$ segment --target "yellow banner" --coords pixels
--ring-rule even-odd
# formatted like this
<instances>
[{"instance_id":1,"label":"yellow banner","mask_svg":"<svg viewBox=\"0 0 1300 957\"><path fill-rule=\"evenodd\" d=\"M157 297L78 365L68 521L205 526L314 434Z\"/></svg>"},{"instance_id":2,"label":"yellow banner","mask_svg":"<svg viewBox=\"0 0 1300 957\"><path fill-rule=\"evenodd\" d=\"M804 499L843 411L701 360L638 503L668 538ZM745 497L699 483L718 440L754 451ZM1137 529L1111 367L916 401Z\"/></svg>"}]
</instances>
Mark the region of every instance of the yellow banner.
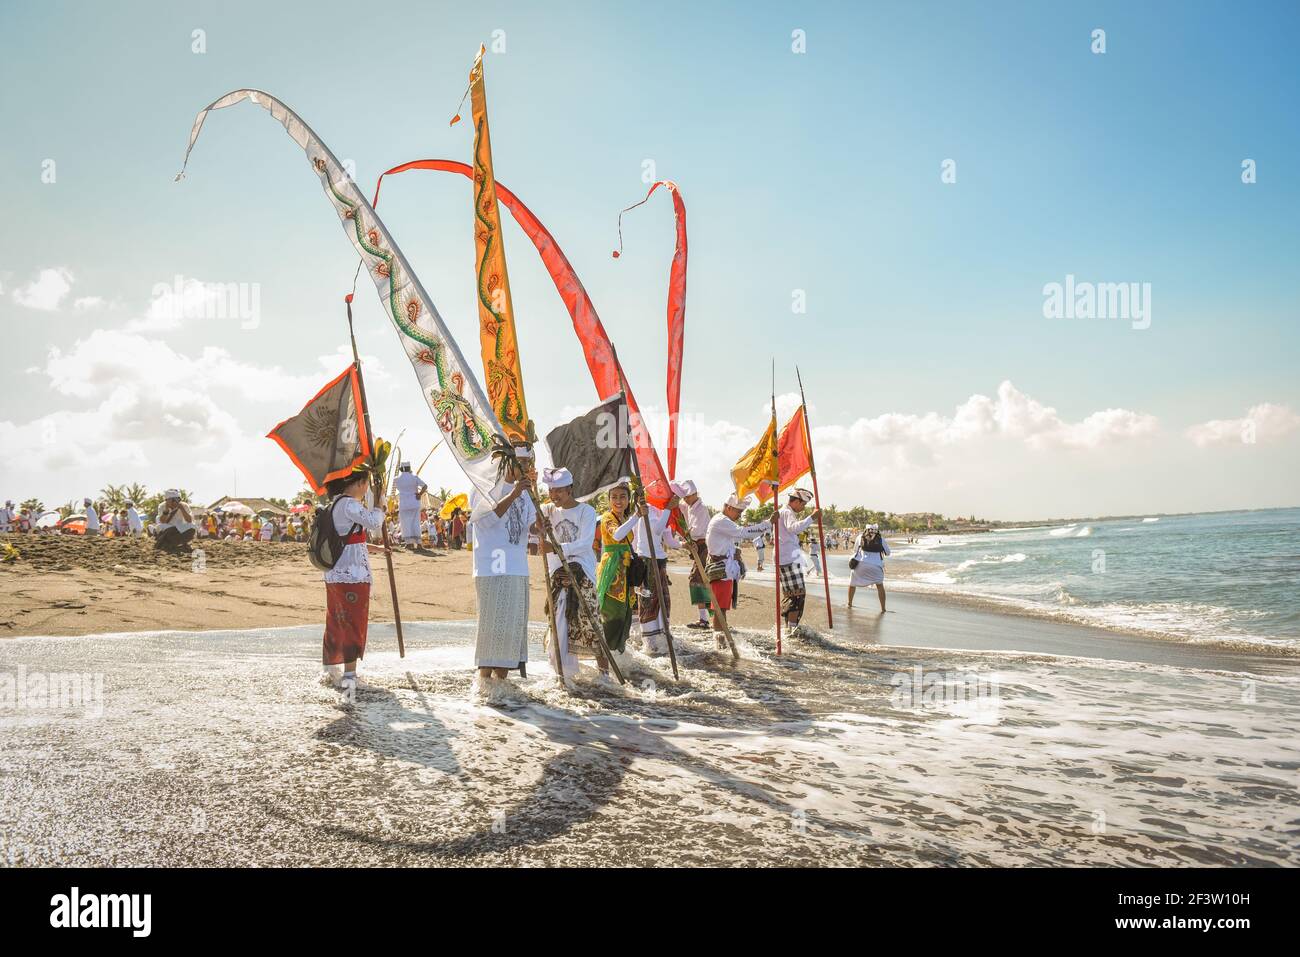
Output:
<instances>
[{"instance_id":1,"label":"yellow banner","mask_svg":"<svg viewBox=\"0 0 1300 957\"><path fill-rule=\"evenodd\" d=\"M774 414L769 426L757 444L752 448L733 466L731 473L737 496L742 498L751 493L766 481L776 481L778 477L777 438L776 418Z\"/></svg>"},{"instance_id":2,"label":"yellow banner","mask_svg":"<svg viewBox=\"0 0 1300 957\"><path fill-rule=\"evenodd\" d=\"M476 289L480 322L480 341L488 398L507 438L515 442L529 439L528 420L522 384L522 376L494 176L486 102L483 63L485 49L481 46L469 79L474 128L473 181L477 276Z\"/></svg>"}]
</instances>

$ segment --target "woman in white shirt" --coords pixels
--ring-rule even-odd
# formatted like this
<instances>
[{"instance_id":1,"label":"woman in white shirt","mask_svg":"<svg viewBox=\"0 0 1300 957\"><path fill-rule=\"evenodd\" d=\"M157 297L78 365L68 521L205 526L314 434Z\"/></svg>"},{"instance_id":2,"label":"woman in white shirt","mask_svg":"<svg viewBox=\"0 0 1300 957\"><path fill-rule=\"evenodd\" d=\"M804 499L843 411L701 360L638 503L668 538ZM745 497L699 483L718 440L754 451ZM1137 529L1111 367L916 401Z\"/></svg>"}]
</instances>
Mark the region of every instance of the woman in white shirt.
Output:
<instances>
[{"instance_id":1,"label":"woman in white shirt","mask_svg":"<svg viewBox=\"0 0 1300 957\"><path fill-rule=\"evenodd\" d=\"M877 590L882 614L886 611L886 595L884 585L883 557L891 553L886 541L880 536L878 526L873 524L867 526L862 535L852 562L852 576L848 592L848 607L852 609L856 587L874 584Z\"/></svg>"},{"instance_id":2,"label":"woman in white shirt","mask_svg":"<svg viewBox=\"0 0 1300 957\"><path fill-rule=\"evenodd\" d=\"M531 449L521 445L514 448L515 460L499 452L500 478L490 498L475 491L470 500L469 528L478 614L475 663L480 679L504 679L510 670L518 668L522 677L526 677L528 642L529 571L527 553L527 533L536 521L536 511L528 491L535 478Z\"/></svg>"},{"instance_id":3,"label":"woman in white shirt","mask_svg":"<svg viewBox=\"0 0 1300 957\"><path fill-rule=\"evenodd\" d=\"M331 520L345 543L337 563L323 575L326 589L326 618L323 642L323 664L332 677L338 677L338 667L343 669L336 686L347 704L355 700L357 663L364 655L368 629L368 611L372 578L367 548L367 531L379 531L384 519L384 509L367 507L363 501L370 486L371 472L361 471L327 483L327 490L334 499L327 520Z\"/></svg>"}]
</instances>

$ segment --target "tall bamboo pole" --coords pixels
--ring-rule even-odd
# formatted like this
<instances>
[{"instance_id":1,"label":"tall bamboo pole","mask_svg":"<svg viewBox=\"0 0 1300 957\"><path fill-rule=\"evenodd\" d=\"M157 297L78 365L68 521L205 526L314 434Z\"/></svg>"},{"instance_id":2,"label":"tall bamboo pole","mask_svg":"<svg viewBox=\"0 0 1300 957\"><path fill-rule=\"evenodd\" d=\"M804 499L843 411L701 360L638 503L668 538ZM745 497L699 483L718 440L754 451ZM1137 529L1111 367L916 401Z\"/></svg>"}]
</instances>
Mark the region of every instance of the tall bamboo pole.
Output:
<instances>
[{"instance_id":1,"label":"tall bamboo pole","mask_svg":"<svg viewBox=\"0 0 1300 957\"><path fill-rule=\"evenodd\" d=\"M658 605L658 611L663 621L665 638L668 646L671 666L675 679L680 680L667 607L664 598L667 591L667 586L662 577L662 571L655 556L656 546L648 514L642 516L645 537L650 551L649 561L653 570L652 583ZM630 459L642 500L645 501L644 488L635 447L635 440L630 441ZM627 393L626 382L615 350L611 344L611 352L615 367L619 375L621 393L625 397ZM632 440L631 434L626 434L624 440ZM663 548L661 540L658 548ZM690 548L693 552L693 541Z\"/></svg>"},{"instance_id":2,"label":"tall bamboo pole","mask_svg":"<svg viewBox=\"0 0 1300 957\"><path fill-rule=\"evenodd\" d=\"M780 470L779 459L779 443L777 441L775 451L777 480L773 487L773 501L774 509L772 518L774 531L775 589L776 603L776 656L782 655L781 577L780 550L780 518L779 485ZM772 363L772 378L771 401L772 429L775 437L776 421L774 375L774 357Z\"/></svg>"},{"instance_id":3,"label":"tall bamboo pole","mask_svg":"<svg viewBox=\"0 0 1300 957\"><path fill-rule=\"evenodd\" d=\"M827 555L816 470L812 447L811 430L800 373L796 365L796 374L799 385L810 469L814 490L815 506L818 512L817 521L822 563L822 576L824 584L828 628L833 628L832 609L829 588Z\"/></svg>"},{"instance_id":4,"label":"tall bamboo pole","mask_svg":"<svg viewBox=\"0 0 1300 957\"><path fill-rule=\"evenodd\" d=\"M404 658L404 640L391 551L387 527L387 513L385 508L385 515L381 527L381 536L394 613L396 635L399 649L399 657ZM372 448L372 461L374 450L374 434L372 430L360 360L353 327L352 302L352 295L348 294L345 298L350 339L351 343L361 396L362 411L367 436ZM384 508L380 502L385 490L379 486L375 489L377 504Z\"/></svg>"}]
</instances>

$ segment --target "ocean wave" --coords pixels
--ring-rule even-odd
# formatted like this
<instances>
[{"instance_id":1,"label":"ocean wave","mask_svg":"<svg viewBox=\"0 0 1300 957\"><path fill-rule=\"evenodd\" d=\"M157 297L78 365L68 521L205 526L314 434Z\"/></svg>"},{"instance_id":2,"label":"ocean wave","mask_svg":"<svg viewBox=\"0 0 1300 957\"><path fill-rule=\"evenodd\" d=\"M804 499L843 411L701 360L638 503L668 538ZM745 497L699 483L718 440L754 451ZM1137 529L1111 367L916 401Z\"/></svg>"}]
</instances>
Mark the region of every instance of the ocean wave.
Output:
<instances>
[{"instance_id":1,"label":"ocean wave","mask_svg":"<svg viewBox=\"0 0 1300 957\"><path fill-rule=\"evenodd\" d=\"M1238 651L1300 657L1300 639L1274 637L1253 633L1241 627L1242 619L1267 617L1263 612L1249 612L1206 604L1163 602L1090 604L1072 594L1059 582L1033 586L1036 595L1015 596L957 582L944 570L918 573L909 578L893 578L891 585L900 591L927 594L973 604L995 607L1045 619L1063 620L1113 631Z\"/></svg>"},{"instance_id":2,"label":"ocean wave","mask_svg":"<svg viewBox=\"0 0 1300 957\"><path fill-rule=\"evenodd\" d=\"M1077 524L1073 524L1049 530L1048 534L1053 537L1059 537L1069 535L1072 531L1078 527Z\"/></svg>"}]
</instances>

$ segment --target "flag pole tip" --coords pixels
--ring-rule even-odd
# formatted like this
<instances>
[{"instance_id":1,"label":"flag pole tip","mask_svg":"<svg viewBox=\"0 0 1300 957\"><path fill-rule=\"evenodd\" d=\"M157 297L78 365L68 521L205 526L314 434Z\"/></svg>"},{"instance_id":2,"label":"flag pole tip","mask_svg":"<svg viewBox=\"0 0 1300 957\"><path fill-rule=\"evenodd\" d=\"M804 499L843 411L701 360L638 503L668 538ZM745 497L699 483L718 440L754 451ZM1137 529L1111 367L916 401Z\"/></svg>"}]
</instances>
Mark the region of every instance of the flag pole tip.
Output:
<instances>
[{"instance_id":1,"label":"flag pole tip","mask_svg":"<svg viewBox=\"0 0 1300 957\"><path fill-rule=\"evenodd\" d=\"M345 302L350 304L353 300L353 294L350 293L345 295Z\"/></svg>"},{"instance_id":2,"label":"flag pole tip","mask_svg":"<svg viewBox=\"0 0 1300 957\"><path fill-rule=\"evenodd\" d=\"M618 250L612 250L612 258L616 259L620 258L621 254Z\"/></svg>"},{"instance_id":3,"label":"flag pole tip","mask_svg":"<svg viewBox=\"0 0 1300 957\"><path fill-rule=\"evenodd\" d=\"M452 117L449 123L449 126L453 126L457 123L461 121L462 116L458 113Z\"/></svg>"}]
</instances>

